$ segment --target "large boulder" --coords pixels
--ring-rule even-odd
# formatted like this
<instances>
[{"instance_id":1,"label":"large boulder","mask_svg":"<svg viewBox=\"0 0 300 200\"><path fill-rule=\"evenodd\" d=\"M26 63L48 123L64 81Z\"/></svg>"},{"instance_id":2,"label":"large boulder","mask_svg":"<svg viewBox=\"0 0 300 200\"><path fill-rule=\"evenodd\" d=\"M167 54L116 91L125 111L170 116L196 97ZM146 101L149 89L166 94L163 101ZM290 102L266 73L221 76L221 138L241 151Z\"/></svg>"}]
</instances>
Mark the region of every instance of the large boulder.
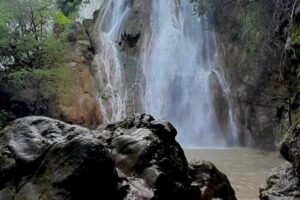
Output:
<instances>
[{"instance_id":1,"label":"large boulder","mask_svg":"<svg viewBox=\"0 0 300 200\"><path fill-rule=\"evenodd\" d=\"M97 136L111 151L117 167L123 171L128 176L136 176L143 179L149 187L155 190L155 199L188 199L190 194L190 185L191 181L188 175L188 163L182 149L175 139L176 133L176 129L168 122L154 120L154 119L151 115L134 115L121 122L102 126L94 132Z\"/></svg>"},{"instance_id":2,"label":"large boulder","mask_svg":"<svg viewBox=\"0 0 300 200\"><path fill-rule=\"evenodd\" d=\"M235 193L226 175L219 171L212 163L205 161L195 161L190 164L189 169L193 182L192 185L195 191L199 191L198 196L194 199L209 200L213 199L232 200L236 200Z\"/></svg>"},{"instance_id":3,"label":"large boulder","mask_svg":"<svg viewBox=\"0 0 300 200\"><path fill-rule=\"evenodd\" d=\"M136 114L120 122L104 125L93 131L79 126L71 125L45 117L27 117L16 120L0 132L0 199L11 200L45 200L51 199L55 200L108 199L116 200L120 199L131 200L163 200L167 199L180 200L205 200L217 197L226 200L235 199L233 191L225 175L220 172L211 164L203 164L195 163L189 166L182 149L175 139L177 130L168 122L154 120L153 116Z\"/></svg>"},{"instance_id":4,"label":"large boulder","mask_svg":"<svg viewBox=\"0 0 300 200\"><path fill-rule=\"evenodd\" d=\"M260 200L300 200L300 123L297 123L289 129L281 145L280 151L283 157L289 162L285 163L278 167L274 169L272 173L269 176L267 180L267 184L261 188L260 193Z\"/></svg>"},{"instance_id":5,"label":"large boulder","mask_svg":"<svg viewBox=\"0 0 300 200\"><path fill-rule=\"evenodd\" d=\"M95 197L108 197L105 199L120 199L121 194L118 188L118 178L117 173L114 167L114 163L108 151L93 135L90 130L76 126L69 125L58 121L43 117L28 117L17 120L12 124L0 132L0 199L11 200L44 200L55 199L59 200L72 199L98 199Z\"/></svg>"},{"instance_id":6,"label":"large boulder","mask_svg":"<svg viewBox=\"0 0 300 200\"><path fill-rule=\"evenodd\" d=\"M274 168L272 172L268 177L266 185L264 187L260 189L260 199L263 200L299 200L300 198L300 184L299 179L295 174L293 167L290 163L285 163L280 166L276 168Z\"/></svg>"},{"instance_id":7,"label":"large boulder","mask_svg":"<svg viewBox=\"0 0 300 200\"><path fill-rule=\"evenodd\" d=\"M300 123L299 123L290 128L286 135L284 140L281 146L280 151L283 157L288 161L293 164L295 171L299 178L300 174Z\"/></svg>"}]
</instances>

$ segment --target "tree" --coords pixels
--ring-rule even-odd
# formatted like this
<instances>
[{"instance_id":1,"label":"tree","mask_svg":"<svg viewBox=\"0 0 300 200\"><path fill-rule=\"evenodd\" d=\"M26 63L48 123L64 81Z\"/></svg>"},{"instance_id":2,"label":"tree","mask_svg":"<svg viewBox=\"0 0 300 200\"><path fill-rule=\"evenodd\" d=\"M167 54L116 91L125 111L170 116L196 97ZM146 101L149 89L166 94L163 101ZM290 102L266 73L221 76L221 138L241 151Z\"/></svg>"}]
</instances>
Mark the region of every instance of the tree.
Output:
<instances>
[{"instance_id":1,"label":"tree","mask_svg":"<svg viewBox=\"0 0 300 200\"><path fill-rule=\"evenodd\" d=\"M69 61L68 44L68 30L71 25L72 20L63 13L55 0L0 0L0 129L10 121L16 118L31 115L47 115L48 106L58 98L65 98L72 80L70 69L64 64Z\"/></svg>"},{"instance_id":2,"label":"tree","mask_svg":"<svg viewBox=\"0 0 300 200\"><path fill-rule=\"evenodd\" d=\"M40 68L60 65L62 61L61 57L64 53L66 44L66 35L64 32L71 21L60 11L52 0L11 0L9 2L2 0L0 2L1 15L0 28L1 32L0 35L0 64L7 70L14 70L22 68Z\"/></svg>"},{"instance_id":3,"label":"tree","mask_svg":"<svg viewBox=\"0 0 300 200\"><path fill-rule=\"evenodd\" d=\"M77 11L79 6L80 6L82 2L87 3L90 1L88 0L83 0L85 1L81 0L58 0L58 4L61 9L62 12L67 16L71 16L75 12Z\"/></svg>"}]
</instances>

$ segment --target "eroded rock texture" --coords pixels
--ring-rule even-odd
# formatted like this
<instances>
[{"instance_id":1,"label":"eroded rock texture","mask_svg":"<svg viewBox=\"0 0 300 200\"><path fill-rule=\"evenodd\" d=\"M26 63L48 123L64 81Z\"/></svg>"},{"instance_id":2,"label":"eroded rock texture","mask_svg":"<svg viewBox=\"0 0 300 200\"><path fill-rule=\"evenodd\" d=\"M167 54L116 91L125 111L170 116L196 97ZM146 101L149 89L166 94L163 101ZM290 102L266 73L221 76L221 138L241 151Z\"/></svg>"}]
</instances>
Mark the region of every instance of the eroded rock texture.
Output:
<instances>
[{"instance_id":1,"label":"eroded rock texture","mask_svg":"<svg viewBox=\"0 0 300 200\"><path fill-rule=\"evenodd\" d=\"M204 162L193 163L189 166L182 149L175 139L177 130L168 122L158 121L148 115L134 115L118 123L104 125L93 131L88 129L44 117L28 117L19 119L15 121L0 132L0 199L10 200L65 199L75 200L84 199L125 199L129 200L136 199L149 199L158 200L169 199L188 200L220 198L225 199L236 199L227 177L216 169L212 164Z\"/></svg>"},{"instance_id":2,"label":"eroded rock texture","mask_svg":"<svg viewBox=\"0 0 300 200\"><path fill-rule=\"evenodd\" d=\"M114 199L118 199L118 193L116 193L118 185L118 178L117 173L114 167L114 163L108 151L93 135L89 130L76 126L72 126L52 119L41 117L28 117L17 120L10 126L5 129L1 132L0 147L1 162L0 163L0 199L30 200L45 199L94 199L98 196L108 196Z\"/></svg>"},{"instance_id":3,"label":"eroded rock texture","mask_svg":"<svg viewBox=\"0 0 300 200\"><path fill-rule=\"evenodd\" d=\"M283 142L281 146L280 151L282 155L288 162L274 169L272 173L268 177L266 186L262 187L260 193L260 199L265 200L300 200L300 124L298 123L289 129Z\"/></svg>"},{"instance_id":4,"label":"eroded rock texture","mask_svg":"<svg viewBox=\"0 0 300 200\"><path fill-rule=\"evenodd\" d=\"M207 200L213 199L216 198L226 200L234 200L236 199L234 190L232 188L228 179L226 175L219 171L212 163L205 161L196 161L192 163L191 163L189 168L191 177L192 176L193 181L192 186L196 191L200 191L199 195L200 199Z\"/></svg>"}]
</instances>

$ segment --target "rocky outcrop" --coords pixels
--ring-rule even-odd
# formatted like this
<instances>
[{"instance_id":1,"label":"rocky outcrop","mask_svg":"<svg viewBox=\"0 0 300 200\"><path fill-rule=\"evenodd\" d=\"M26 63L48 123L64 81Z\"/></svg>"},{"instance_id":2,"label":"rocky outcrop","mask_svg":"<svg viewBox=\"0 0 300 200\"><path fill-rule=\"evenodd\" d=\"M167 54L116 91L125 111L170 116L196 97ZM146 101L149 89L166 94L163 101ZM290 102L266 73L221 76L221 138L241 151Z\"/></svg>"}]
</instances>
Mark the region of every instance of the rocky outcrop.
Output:
<instances>
[{"instance_id":1,"label":"rocky outcrop","mask_svg":"<svg viewBox=\"0 0 300 200\"><path fill-rule=\"evenodd\" d=\"M289 163L286 163L274 169L272 173L268 177L266 186L262 187L260 193L260 200L296 200L300 199L300 167L299 169L300 163L300 124L298 123L289 129L283 142L280 151L282 155Z\"/></svg>"},{"instance_id":2,"label":"rocky outcrop","mask_svg":"<svg viewBox=\"0 0 300 200\"><path fill-rule=\"evenodd\" d=\"M215 31L217 36L217 45L219 56L219 61L224 71L225 78L230 87L229 101L232 105L239 132L240 145L273 149L275 145L276 138L282 127L280 122L284 121L287 116L288 105L279 97L286 95L286 91L279 79L278 68L284 44L279 38L277 32L277 14L279 17L281 3L276 9L276 1L265 0L259 1L229 1L225 3L221 0L214 0L210 1L201 1L206 3L211 12L207 13L211 16L211 25ZM278 111L283 106L285 111L278 115Z\"/></svg>"},{"instance_id":3,"label":"rocky outcrop","mask_svg":"<svg viewBox=\"0 0 300 200\"><path fill-rule=\"evenodd\" d=\"M90 130L76 126L72 126L52 119L41 117L27 117L16 121L0 133L0 170L1 174L0 179L0 199L12 200L57 199L94 199L98 196L106 196L112 199L118 199L117 181L118 177L114 167L114 163L108 151L93 135Z\"/></svg>"},{"instance_id":4,"label":"rocky outcrop","mask_svg":"<svg viewBox=\"0 0 300 200\"><path fill-rule=\"evenodd\" d=\"M19 119L15 121L0 132L0 199L13 200L58 199L125 199L129 200L136 199L163 199L189 199L193 200L217 198L228 199L235 199L234 193L225 175L219 172L211 163L195 163L189 166L180 145L175 140L176 130L170 123L159 121L148 115L135 115L117 123L104 125L93 131L88 129L44 117L28 117Z\"/></svg>"},{"instance_id":5,"label":"rocky outcrop","mask_svg":"<svg viewBox=\"0 0 300 200\"><path fill-rule=\"evenodd\" d=\"M168 198L175 199L188 199L190 191L189 192L190 182L187 171L188 163L180 146L175 140L176 132L175 128L169 123L156 121L151 116L145 115L136 115L119 123L106 125L99 128L95 132L98 137L111 151L117 167L123 171L128 176L136 176L143 179L150 188L156 188L155 193L155 199L164 199Z\"/></svg>"},{"instance_id":6,"label":"rocky outcrop","mask_svg":"<svg viewBox=\"0 0 300 200\"><path fill-rule=\"evenodd\" d=\"M293 166L289 163L286 163L274 169L273 169L272 173L268 177L266 185L262 188L260 190L260 199L263 200L298 200L300 197L300 184L299 177L296 176L295 173Z\"/></svg>"},{"instance_id":7,"label":"rocky outcrop","mask_svg":"<svg viewBox=\"0 0 300 200\"><path fill-rule=\"evenodd\" d=\"M290 125L299 119L299 80L296 71L298 71L299 61L298 27L300 23L300 5L298 1L288 0L280 2L275 0L267 0L253 1L249 0L225 2L221 0L196 0L199 4L198 8L200 14L205 13L209 19L211 28L216 32L216 35L219 64L223 69L226 80L230 88L229 100L233 110L234 118L238 126L240 144L247 146L275 149L276 142L281 137L281 133L286 132Z\"/></svg>"},{"instance_id":8,"label":"rocky outcrop","mask_svg":"<svg viewBox=\"0 0 300 200\"><path fill-rule=\"evenodd\" d=\"M296 173L300 178L300 122L289 129L283 142L281 146L281 147L280 151L283 157L288 161L293 164Z\"/></svg>"},{"instance_id":9,"label":"rocky outcrop","mask_svg":"<svg viewBox=\"0 0 300 200\"><path fill-rule=\"evenodd\" d=\"M46 116L90 128L97 128L102 122L102 117L98 103L96 90L95 78L92 71L90 62L93 58L93 41L91 41L86 31L87 27L75 21L68 37L68 43L65 47L68 53L61 55L64 59L64 64L58 68L54 67L45 69L38 69L36 72L31 70L22 72L21 77L19 82L15 80L11 74L13 72L5 72L1 73L0 82L0 128L2 128L2 122L4 125L17 118L33 115L37 115Z\"/></svg>"},{"instance_id":10,"label":"rocky outcrop","mask_svg":"<svg viewBox=\"0 0 300 200\"><path fill-rule=\"evenodd\" d=\"M100 125L103 121L101 112L100 107L98 103L97 88L95 79L97 78L93 76L92 64L91 61L94 56L94 41L90 37L87 30L90 28L87 23L82 24L78 23L74 23L72 28L73 32L70 34L69 38L71 46L70 55L71 53L71 61L69 65L72 75L72 85L69 92L70 93L68 101L62 102L58 106L62 111L64 115L63 120L69 122L73 124L77 124L89 128L95 128ZM60 120L62 118L56 117Z\"/></svg>"},{"instance_id":11,"label":"rocky outcrop","mask_svg":"<svg viewBox=\"0 0 300 200\"><path fill-rule=\"evenodd\" d=\"M192 183L192 187L197 191L199 191L198 198L194 198L197 199L209 200L213 199L232 200L236 200L235 193L231 186L229 181L226 175L219 171L212 163L205 161L198 161L191 163L189 167L190 174L192 177L193 182Z\"/></svg>"}]
</instances>

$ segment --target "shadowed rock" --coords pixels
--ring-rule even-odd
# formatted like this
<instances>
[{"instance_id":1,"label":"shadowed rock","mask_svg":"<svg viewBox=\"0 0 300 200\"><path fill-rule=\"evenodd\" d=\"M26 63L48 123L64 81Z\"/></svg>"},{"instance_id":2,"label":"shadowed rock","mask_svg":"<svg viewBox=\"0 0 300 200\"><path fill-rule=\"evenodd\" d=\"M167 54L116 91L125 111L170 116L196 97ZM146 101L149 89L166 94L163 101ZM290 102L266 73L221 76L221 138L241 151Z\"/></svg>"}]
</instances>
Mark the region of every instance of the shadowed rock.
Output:
<instances>
[{"instance_id":1,"label":"shadowed rock","mask_svg":"<svg viewBox=\"0 0 300 200\"><path fill-rule=\"evenodd\" d=\"M107 197L107 199L121 199L118 192L118 177L114 167L114 163L108 151L93 135L88 129L69 125L58 121L43 117L28 117L17 120L11 125L2 130L0 134L0 199L10 200L11 199L17 200L58 199L95 199L100 196Z\"/></svg>"},{"instance_id":2,"label":"shadowed rock","mask_svg":"<svg viewBox=\"0 0 300 200\"><path fill-rule=\"evenodd\" d=\"M11 200L47 200L51 199L60 200L104 199L115 200L121 199L130 200L163 200L167 199L178 200L205 200L209 197L217 197L227 199L235 199L233 191L225 175L219 172L212 164L204 165L197 163L189 166L182 149L175 139L176 130L169 122L157 121L150 115L137 114L116 123L104 125L93 131L77 126L71 125L45 117L28 117L16 120L0 132L0 199ZM194 187L197 182L199 187ZM202 189L205 184L206 190ZM224 195L228 194L228 198Z\"/></svg>"},{"instance_id":3,"label":"shadowed rock","mask_svg":"<svg viewBox=\"0 0 300 200\"><path fill-rule=\"evenodd\" d=\"M300 124L297 124L291 128L287 133L283 143L282 143L280 151L283 157L288 161L293 164L296 173L300 178Z\"/></svg>"},{"instance_id":4,"label":"shadowed rock","mask_svg":"<svg viewBox=\"0 0 300 200\"><path fill-rule=\"evenodd\" d=\"M292 165L290 163L286 163L274 169L273 169L272 173L268 177L266 185L262 188L260 190L260 199L263 200L299 200L300 198L300 185L299 178L295 176L295 172Z\"/></svg>"},{"instance_id":5,"label":"shadowed rock","mask_svg":"<svg viewBox=\"0 0 300 200\"><path fill-rule=\"evenodd\" d=\"M205 161L196 161L192 163L191 163L189 168L190 174L191 176L193 181L192 186L194 190L200 192L196 195L198 195L198 199L208 200L212 199L217 198L225 200L236 200L235 193L231 186L229 181L226 175L219 171L212 163Z\"/></svg>"},{"instance_id":6,"label":"shadowed rock","mask_svg":"<svg viewBox=\"0 0 300 200\"><path fill-rule=\"evenodd\" d=\"M285 163L282 165L274 169L272 173L268 176L267 182L265 186L261 188L260 193L260 200L300 200L300 124L298 123L291 127L288 131L281 145L280 151L282 155L289 163Z\"/></svg>"}]
</instances>

